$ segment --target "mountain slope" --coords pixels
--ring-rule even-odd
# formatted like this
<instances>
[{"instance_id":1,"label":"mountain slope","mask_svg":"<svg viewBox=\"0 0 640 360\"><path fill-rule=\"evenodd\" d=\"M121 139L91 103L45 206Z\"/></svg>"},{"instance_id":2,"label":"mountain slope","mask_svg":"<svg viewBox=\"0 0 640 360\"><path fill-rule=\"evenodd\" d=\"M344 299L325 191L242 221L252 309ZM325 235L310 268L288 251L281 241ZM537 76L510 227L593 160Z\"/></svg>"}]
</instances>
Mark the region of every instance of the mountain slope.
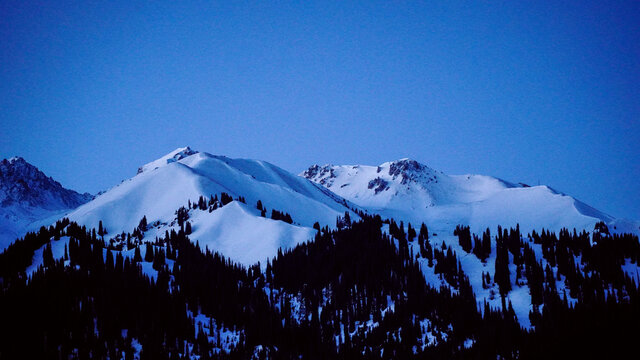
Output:
<instances>
[{"instance_id":1,"label":"mountain slope","mask_svg":"<svg viewBox=\"0 0 640 360\"><path fill-rule=\"evenodd\" d=\"M403 159L397 161L384 163L379 166L322 166L314 165L300 175L323 186L350 201L373 212L415 223L424 222L436 228L452 230L458 224L470 225L473 231L480 232L487 227L520 225L521 229L527 231L543 228L557 231L564 226L592 230L595 223L599 221L611 222L613 218L571 197L558 192L546 186L529 187L523 184L514 184L493 177L480 175L447 175L410 159Z\"/></svg>"},{"instance_id":2,"label":"mountain slope","mask_svg":"<svg viewBox=\"0 0 640 360\"><path fill-rule=\"evenodd\" d=\"M70 210L92 199L90 194L81 194L65 188L52 178L47 176L36 167L30 164L20 157L15 157L10 159L5 159L0 162L0 250L6 248L12 241L21 236L27 231L34 230L42 225L48 225Z\"/></svg>"},{"instance_id":3,"label":"mountain slope","mask_svg":"<svg viewBox=\"0 0 640 360\"><path fill-rule=\"evenodd\" d=\"M495 296L495 287L485 285L483 275L495 272L496 256L495 242L485 262L463 250L457 237L452 234L458 224L470 226L471 232L481 235L488 227L494 235L497 227L514 228L518 225L523 235L535 230L539 233L543 228L557 233L563 227L593 232L596 222L605 221L613 233L629 232L640 233L639 224L635 222L615 219L571 197L544 186L530 186L523 184L514 184L493 177L480 175L447 175L410 159L404 159L385 163L378 166L320 166L314 165L300 175L321 185L372 213L377 213L398 221L411 222L415 228L423 222L427 225L434 244L450 247L459 255L462 268L468 275L480 307L484 301L492 307L501 308L501 298ZM531 324L528 315L533 309L529 286L516 280L516 265L510 264L512 290L506 296L506 301L511 302L520 325L529 328ZM425 258L418 260L428 283L437 288L446 283ZM408 245L416 255L421 250L416 241ZM540 258L543 252L540 244L530 244ZM564 289L564 283L558 282L558 289Z\"/></svg>"},{"instance_id":4,"label":"mountain slope","mask_svg":"<svg viewBox=\"0 0 640 360\"><path fill-rule=\"evenodd\" d=\"M268 163L255 160L233 159L194 151L187 147L178 149L140 168L137 175L123 182L72 212L68 217L73 221L96 228L101 220L111 236L124 232L130 232L136 227L143 216L153 225L145 236L162 236L166 230L177 227L175 221L177 209L187 205L189 201L197 201L200 196L207 198L226 192L234 198L242 196L246 199L246 204L231 204L211 212L191 211L193 231L191 239L207 245L236 261L249 265L274 255L280 246L288 247L309 239L313 236L312 225L317 221L323 225L334 225L337 217L348 210L344 200L324 188ZM262 218L255 205L259 199L268 210L267 217L272 209L292 214L293 224ZM254 243L262 252L251 247Z\"/></svg>"}]
</instances>

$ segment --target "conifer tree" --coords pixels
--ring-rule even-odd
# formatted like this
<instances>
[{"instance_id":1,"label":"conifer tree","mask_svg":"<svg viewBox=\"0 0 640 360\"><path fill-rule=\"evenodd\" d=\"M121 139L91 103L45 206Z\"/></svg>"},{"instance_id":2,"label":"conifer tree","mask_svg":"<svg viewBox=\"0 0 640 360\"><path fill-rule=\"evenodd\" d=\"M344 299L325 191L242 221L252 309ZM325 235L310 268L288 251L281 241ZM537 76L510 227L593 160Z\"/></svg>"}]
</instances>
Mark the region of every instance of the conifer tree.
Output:
<instances>
[{"instance_id":1,"label":"conifer tree","mask_svg":"<svg viewBox=\"0 0 640 360\"><path fill-rule=\"evenodd\" d=\"M407 237L409 242L411 242L415 239L416 235L417 237L415 229L412 227L410 223L408 223Z\"/></svg>"},{"instance_id":2,"label":"conifer tree","mask_svg":"<svg viewBox=\"0 0 640 360\"><path fill-rule=\"evenodd\" d=\"M112 251L107 249L106 252L106 259L105 263L107 271L113 271L114 269L115 264L114 263L114 259Z\"/></svg>"},{"instance_id":3,"label":"conifer tree","mask_svg":"<svg viewBox=\"0 0 640 360\"><path fill-rule=\"evenodd\" d=\"M496 250L497 248L497 254L495 264L495 271L494 280L499 286L500 291L501 295L505 296L511 289L510 274L508 266L509 266L509 253L507 248L502 237L499 237L496 239L497 243Z\"/></svg>"},{"instance_id":4,"label":"conifer tree","mask_svg":"<svg viewBox=\"0 0 640 360\"><path fill-rule=\"evenodd\" d=\"M138 227L138 229L142 232L146 232L147 230L147 221L146 214L140 221Z\"/></svg>"},{"instance_id":5,"label":"conifer tree","mask_svg":"<svg viewBox=\"0 0 640 360\"><path fill-rule=\"evenodd\" d=\"M140 249L140 247L136 245L134 253L133 262L136 263L141 262L142 260Z\"/></svg>"},{"instance_id":6,"label":"conifer tree","mask_svg":"<svg viewBox=\"0 0 640 360\"><path fill-rule=\"evenodd\" d=\"M53 266L55 262L53 256L51 245L49 242L44 248L42 256L43 258L43 263L44 267L51 267Z\"/></svg>"},{"instance_id":7,"label":"conifer tree","mask_svg":"<svg viewBox=\"0 0 640 360\"><path fill-rule=\"evenodd\" d=\"M152 262L154 258L154 250L152 245L150 244L152 243L147 242L146 244L145 259L144 257L145 262Z\"/></svg>"}]
</instances>

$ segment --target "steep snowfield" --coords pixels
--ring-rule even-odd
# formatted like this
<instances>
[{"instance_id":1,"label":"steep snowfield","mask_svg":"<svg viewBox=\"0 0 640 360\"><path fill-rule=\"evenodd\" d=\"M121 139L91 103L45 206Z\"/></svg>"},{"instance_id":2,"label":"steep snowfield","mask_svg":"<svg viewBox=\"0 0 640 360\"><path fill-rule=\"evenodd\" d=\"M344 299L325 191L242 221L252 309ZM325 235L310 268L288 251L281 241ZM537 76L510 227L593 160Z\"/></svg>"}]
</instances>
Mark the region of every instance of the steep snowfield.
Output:
<instances>
[{"instance_id":1,"label":"steep snowfield","mask_svg":"<svg viewBox=\"0 0 640 360\"><path fill-rule=\"evenodd\" d=\"M38 168L30 164L20 157L0 160L0 251L4 250L9 244L29 231L37 230L41 225L49 225L70 210L90 200L92 196L88 194L80 194L72 190L66 189L58 182L42 173Z\"/></svg>"},{"instance_id":2,"label":"steep snowfield","mask_svg":"<svg viewBox=\"0 0 640 360\"><path fill-rule=\"evenodd\" d=\"M125 181L69 214L70 220L92 227L97 227L101 219L110 236L123 232L130 232L138 225L141 218L146 215L149 224L158 222L161 227L154 229L164 235L165 227L176 226L171 224L176 217L175 211L190 201L197 201L201 195L207 197L225 192L234 197L243 196L246 200L246 205L234 202L211 213L207 211L196 211L190 221L193 226L192 240L244 264L249 265L275 255L279 246L288 247L312 238L314 232L309 228L317 221L322 225L335 225L336 217L348 210L343 199L318 185L289 173L269 163L253 160L233 159L194 151L188 148L180 148L140 168L137 175ZM291 214L294 224L262 218L255 208L259 199L267 209L267 218L273 209Z\"/></svg>"},{"instance_id":3,"label":"steep snowfield","mask_svg":"<svg viewBox=\"0 0 640 360\"><path fill-rule=\"evenodd\" d=\"M501 225L508 228L519 223L523 232L543 228L557 231L564 227L592 230L595 223L601 220L611 222L613 218L569 196L557 192L546 186L536 186L516 185L493 177L480 175L447 175L410 159L404 159L385 163L378 166L312 166L300 175L326 187L340 196L372 212L417 224L423 222L434 226L453 230L457 224L471 225L471 231L480 232L486 228Z\"/></svg>"}]
</instances>

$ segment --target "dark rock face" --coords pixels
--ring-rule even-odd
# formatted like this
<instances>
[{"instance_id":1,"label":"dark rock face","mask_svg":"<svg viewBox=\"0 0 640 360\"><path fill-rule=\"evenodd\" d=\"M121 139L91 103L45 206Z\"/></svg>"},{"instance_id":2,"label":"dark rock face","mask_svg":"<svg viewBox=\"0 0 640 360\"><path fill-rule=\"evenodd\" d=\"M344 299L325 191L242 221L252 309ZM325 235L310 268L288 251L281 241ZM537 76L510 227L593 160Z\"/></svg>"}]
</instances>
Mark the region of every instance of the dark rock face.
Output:
<instances>
[{"instance_id":1,"label":"dark rock face","mask_svg":"<svg viewBox=\"0 0 640 360\"><path fill-rule=\"evenodd\" d=\"M379 177L378 177L373 180L371 180L368 184L368 189L374 189L376 195L380 192L385 191L389 189L389 185L387 181Z\"/></svg>"},{"instance_id":2,"label":"dark rock face","mask_svg":"<svg viewBox=\"0 0 640 360\"><path fill-rule=\"evenodd\" d=\"M72 190L66 189L58 182L47 176L36 167L30 164L20 157L16 157L9 159L5 159L0 162L0 206L5 207L13 205L36 207L50 210L59 209L74 208L91 200L93 197L88 193L80 194Z\"/></svg>"},{"instance_id":3,"label":"dark rock face","mask_svg":"<svg viewBox=\"0 0 640 360\"><path fill-rule=\"evenodd\" d=\"M402 159L394 162L390 164L389 171L389 175L396 179L399 175L401 178L401 184L405 185L406 184L413 180L415 180L419 177L424 176L430 169L414 160L408 159Z\"/></svg>"},{"instance_id":4,"label":"dark rock face","mask_svg":"<svg viewBox=\"0 0 640 360\"><path fill-rule=\"evenodd\" d=\"M411 172L417 172L423 170L423 165L414 160L408 159L400 160L394 162L390 164L389 173L393 177Z\"/></svg>"},{"instance_id":5,"label":"dark rock face","mask_svg":"<svg viewBox=\"0 0 640 360\"><path fill-rule=\"evenodd\" d=\"M330 165L321 166L313 165L303 172L303 177L328 187L332 185L333 181L336 178L333 167Z\"/></svg>"}]
</instances>

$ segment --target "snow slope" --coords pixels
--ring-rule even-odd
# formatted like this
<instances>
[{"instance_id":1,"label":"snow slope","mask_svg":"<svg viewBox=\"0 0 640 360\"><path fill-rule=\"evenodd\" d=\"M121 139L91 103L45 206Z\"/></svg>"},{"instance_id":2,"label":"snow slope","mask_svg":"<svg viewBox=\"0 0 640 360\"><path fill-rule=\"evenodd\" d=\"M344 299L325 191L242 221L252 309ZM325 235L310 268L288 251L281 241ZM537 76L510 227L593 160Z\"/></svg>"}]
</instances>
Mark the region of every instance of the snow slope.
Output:
<instances>
[{"instance_id":1,"label":"snow slope","mask_svg":"<svg viewBox=\"0 0 640 360\"><path fill-rule=\"evenodd\" d=\"M321 166L314 165L300 175L324 186L338 195L372 212L417 224L422 222L452 231L457 224L469 225L474 232L480 232L488 227L494 228L498 225L513 227L518 223L523 232L544 228L557 231L564 227L592 230L597 221L612 222L613 218L571 197L544 186L531 187L521 184L514 184L493 177L480 175L447 175L410 159L403 159L376 166Z\"/></svg>"},{"instance_id":2,"label":"snow slope","mask_svg":"<svg viewBox=\"0 0 640 360\"><path fill-rule=\"evenodd\" d=\"M243 195L247 205L234 202L210 213L206 211L194 211L191 221L193 228L191 239L236 261L249 265L275 255L279 247L289 247L313 237L312 225L317 221L322 225L335 225L336 217L348 210L343 199L322 187L266 162L254 160L234 159L194 151L187 147L178 149L140 168L137 175L116 186L68 214L71 220L97 229L100 220L112 237L122 232L132 232L142 217L146 216L149 224L156 223L161 224L146 236L162 235L168 227L175 227L176 210L191 201L197 201L201 195L207 197L225 192L235 198ZM268 210L267 217L273 209L291 214L294 225L261 217L255 205L259 199Z\"/></svg>"},{"instance_id":3,"label":"snow slope","mask_svg":"<svg viewBox=\"0 0 640 360\"><path fill-rule=\"evenodd\" d=\"M267 256L273 256L279 248L288 249L313 238L316 232L313 228L291 225L281 221L276 221L266 218L260 217L258 213L244 204L235 201L211 213L204 211L199 211L191 218L194 225L192 234L190 238L199 241L200 248L208 247L228 256L232 256L234 260L243 264L254 264L260 261L262 265L266 265Z\"/></svg>"},{"instance_id":4,"label":"snow slope","mask_svg":"<svg viewBox=\"0 0 640 360\"><path fill-rule=\"evenodd\" d=\"M605 221L612 232L629 232L640 234L640 222L613 218L571 197L546 186L531 186L510 183L493 177L480 175L447 175L410 159L402 159L377 166L354 165L350 166L314 165L300 175L323 186L372 213L377 213L399 221L410 222L416 227L423 222L429 227L431 245L438 246L443 243L452 247L458 256L464 272L468 275L481 309L484 301L494 308L501 308L501 300L495 283L485 289L482 285L482 272L494 274L496 256L495 241L492 245L492 252L486 262L480 261L475 255L467 253L461 248L453 231L458 224L469 225L473 233L481 234L488 227L495 235L498 224L505 228L519 226L524 236L533 229L539 232L542 228L557 232L564 227L592 232L596 222ZM531 298L526 280L516 283L516 267L511 260L510 268L512 289L506 300L511 301L520 324L527 328L531 327L528 315L532 309ZM442 276L435 274L433 267L427 266L427 259L419 258L419 263L427 282L436 288L447 284ZM538 258L546 266L540 245L530 243ZM639 271L637 265L627 264L626 271L632 275ZM561 293L565 287L564 281L558 281L556 286ZM416 241L410 244L414 253L420 252Z\"/></svg>"},{"instance_id":5,"label":"snow slope","mask_svg":"<svg viewBox=\"0 0 640 360\"><path fill-rule=\"evenodd\" d=\"M33 231L44 225L49 225L69 211L92 198L91 194L80 194L72 190L66 189L58 182L42 173L38 168L30 164L20 157L0 160L0 251L4 250L9 244L29 231Z\"/></svg>"}]
</instances>

